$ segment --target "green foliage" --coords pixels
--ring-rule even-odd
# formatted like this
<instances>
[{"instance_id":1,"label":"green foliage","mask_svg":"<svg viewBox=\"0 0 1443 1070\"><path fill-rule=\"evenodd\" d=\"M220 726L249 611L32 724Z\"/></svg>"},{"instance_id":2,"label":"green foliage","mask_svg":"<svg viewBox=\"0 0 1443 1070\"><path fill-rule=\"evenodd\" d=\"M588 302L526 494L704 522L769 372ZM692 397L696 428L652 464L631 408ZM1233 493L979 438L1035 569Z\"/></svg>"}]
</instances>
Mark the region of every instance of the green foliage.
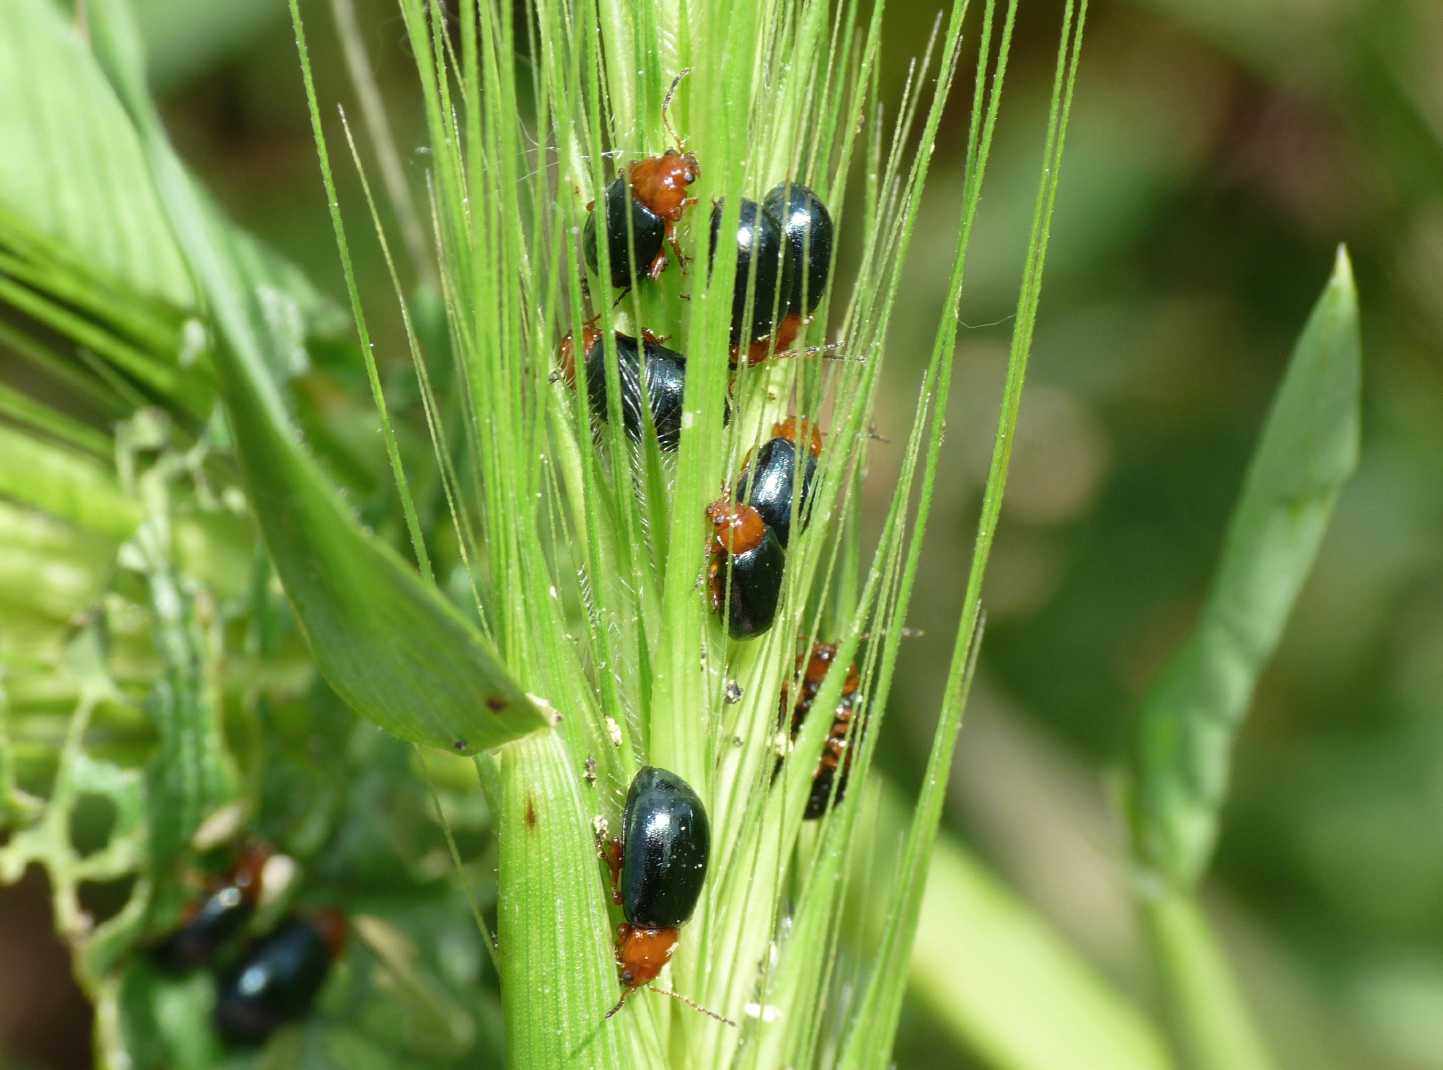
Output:
<instances>
[{"instance_id":1,"label":"green foliage","mask_svg":"<svg viewBox=\"0 0 1443 1070\"><path fill-rule=\"evenodd\" d=\"M302 442L298 396L329 308L221 220L174 155L149 96L139 44L123 0L88 3L90 33L109 84L51 5L28 1L23 10L80 69L91 138L124 144L113 172L72 161L99 188L138 186L174 289L128 278L129 239L92 273L74 265L84 214L61 212L40 238L0 216L0 248L11 250L0 298L67 341L29 339L38 367L134 422L115 438L24 397L1 398L23 466L0 466L0 491L33 511L90 529L102 547L76 601L108 611L66 640L91 660L45 710L22 697L0 723L0 803L22 828L0 859L6 877L31 858L50 868L67 918L78 920L77 881L134 877L135 892L95 934L71 933L102 1015L101 1053L145 1065L210 1065L224 1057L206 1028L212 985L160 977L139 954L191 897L217 815L273 835L306 872L255 930L293 901L338 897L356 914L363 947L346 957L314 1021L277 1039L267 1061L450 1066L507 1049L513 1065L886 1065L897 1028L948 771L981 637L981 596L1016 431L1087 7L1065 5L1043 159L993 457L925 786L866 953L845 929L847 883L940 467L967 258L996 127L1017 5L953 3L895 105L879 97L883 5L683 2L502 5L465 0L449 23L439 2L400 0L400 29L417 66L428 131L427 209L440 311L404 289L355 139L345 131L396 294L415 381L399 386L377 355L355 272L299 3L292 4L302 74L357 333L349 386L368 387L382 434L366 453L389 466L395 488L354 510L355 484L320 441ZM804 341L837 344L839 360L785 359L730 374L726 340L735 258L704 256L705 206L679 232L690 262L618 302L584 272L573 241L609 166L669 145L661 97L684 68L671 118L703 163L697 197L735 205L788 177L815 187L857 243L857 286L831 292ZM613 923L594 838L642 761L681 772L706 800L716 833L710 881L663 985L741 1021L737 1030L642 991L614 1019ZM813 526L793 539L778 626L752 645L730 643L707 606L704 508L778 416L830 413ZM952 270L878 545L863 554L860 500L892 319L951 85L976 39L976 71ZM681 445L674 460L622 433L614 345L605 345L612 409L600 420L553 371L557 342L596 312L602 331L658 329L690 358ZM867 711L848 794L818 826L801 816L830 724L814 715L778 767L777 696L810 638L833 638L861 668ZM403 740L479 757L472 766L418 751L444 835L425 859L371 824L418 808L408 748L352 727L336 700ZM1119 1065L1150 1065L1149 1036L1056 961L1058 999L1117 1021ZM112 794L125 808L104 851L80 858L69 827L80 795ZM1059 1066L1055 1050L1018 1042L1026 1023L999 1019L976 1043L1005 1066ZM27 766L9 740L60 723L67 741ZM501 992L475 996L481 954L490 953ZM476 959L463 970L436 948L450 939ZM843 672L823 683L816 706L837 704ZM135 732L117 753L94 723ZM472 896L435 875L446 857ZM78 313L71 303L86 284L105 283ZM99 354L98 366L73 357L70 342ZM417 569L395 551L405 532Z\"/></svg>"},{"instance_id":2,"label":"green foliage","mask_svg":"<svg viewBox=\"0 0 1443 1070\"><path fill-rule=\"evenodd\" d=\"M1195 882L1210 859L1226 789L1230 750L1257 681L1274 650L1322 540L1339 493L1356 466L1359 434L1360 352L1356 293L1346 252L1339 250L1336 267L1296 346L1225 535L1221 562L1193 633L1165 667L1145 699L1141 715L1132 813L1139 857L1159 878L1186 887Z\"/></svg>"},{"instance_id":3,"label":"green foliage","mask_svg":"<svg viewBox=\"0 0 1443 1070\"><path fill-rule=\"evenodd\" d=\"M209 305L221 340L213 355L248 486L271 555L308 638L320 672L351 707L402 738L469 755L538 728L544 723L541 713L510 679L482 638L453 607L419 579L386 545L368 535L300 443L267 369L267 355L280 348L257 297L256 281L231 257L165 139L144 85L142 62L119 4L98 4L94 16L98 38L143 138L158 188L170 203L176 234Z\"/></svg>"},{"instance_id":4,"label":"green foliage","mask_svg":"<svg viewBox=\"0 0 1443 1070\"><path fill-rule=\"evenodd\" d=\"M1195 630L1163 670L1144 701L1140 717L1134 782L1128 785L1140 903L1181 1058L1193 1070L1265 1068L1271 1065L1192 890L1210 859L1225 796L1232 744L1258 679L1270 659L1326 531L1337 496L1357 465L1361 360L1356 292L1346 251L1339 248L1333 273L1299 339L1250 465L1224 540L1222 560Z\"/></svg>"}]
</instances>

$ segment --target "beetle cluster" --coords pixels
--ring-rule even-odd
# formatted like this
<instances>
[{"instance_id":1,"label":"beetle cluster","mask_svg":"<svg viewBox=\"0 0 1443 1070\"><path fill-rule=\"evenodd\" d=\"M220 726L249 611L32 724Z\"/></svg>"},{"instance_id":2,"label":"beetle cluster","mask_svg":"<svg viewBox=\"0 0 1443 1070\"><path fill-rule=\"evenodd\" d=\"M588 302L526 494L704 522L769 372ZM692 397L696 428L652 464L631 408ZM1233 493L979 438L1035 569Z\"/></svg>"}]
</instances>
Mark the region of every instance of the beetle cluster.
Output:
<instances>
[{"instance_id":1,"label":"beetle cluster","mask_svg":"<svg viewBox=\"0 0 1443 1070\"><path fill-rule=\"evenodd\" d=\"M186 909L179 926L151 948L151 958L162 968L175 973L187 973L220 960L224 967L219 973L214 1019L217 1031L230 1044L249 1047L263 1043L282 1025L304 1017L324 984L331 966L344 949L347 927L344 915L333 909L291 914L269 932L253 940L227 963L222 955L252 920L263 892L263 873L272 853L268 846L257 844L246 847L232 866Z\"/></svg>"},{"instance_id":2,"label":"beetle cluster","mask_svg":"<svg viewBox=\"0 0 1443 1070\"><path fill-rule=\"evenodd\" d=\"M713 202L706 240L707 274L714 277L719 253L736 256L727 333L731 368L757 364L791 348L819 307L829 279L833 246L833 222L823 199L803 185L785 181L758 201L742 198L736 208L734 230L727 227L729 208L724 201ZM746 456L730 490L708 506L707 596L733 639L750 639L768 631L777 615L790 536L807 525L823 440L814 423L795 417L773 425L771 438ZM660 768L644 767L635 775L626 799L620 839L604 846L603 854L613 871L614 899L626 918L618 934L617 959L623 991L613 1015L635 989L649 984L663 971L700 896L709 857L709 825L701 799L681 778ZM686 264L676 232L696 200L688 191L701 175L700 163L672 134L676 147L628 165L589 206L581 240L584 260L596 277L623 291L658 280L670 262ZM605 348L614 348L622 425L631 441L642 442L650 425L660 450L674 452L680 443L687 359L646 328L633 335L616 331L609 342L593 320L561 343L559 377L578 386L583 375L588 405L595 421L609 420ZM848 772L847 731L860 704L859 679L851 669L805 815L821 816L833 794L840 799ZM798 667L802 690L794 703L782 689L783 722L796 737L836 648L819 643ZM728 402L723 423L733 416Z\"/></svg>"}]
</instances>

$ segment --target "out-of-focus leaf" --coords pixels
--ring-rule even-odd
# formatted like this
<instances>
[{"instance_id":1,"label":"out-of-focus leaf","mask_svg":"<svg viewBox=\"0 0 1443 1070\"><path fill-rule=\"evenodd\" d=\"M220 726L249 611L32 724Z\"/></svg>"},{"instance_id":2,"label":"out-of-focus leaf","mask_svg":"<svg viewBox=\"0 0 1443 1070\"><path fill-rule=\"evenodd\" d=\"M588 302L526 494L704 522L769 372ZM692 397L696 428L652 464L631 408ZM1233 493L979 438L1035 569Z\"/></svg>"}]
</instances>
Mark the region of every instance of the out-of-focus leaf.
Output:
<instances>
[{"instance_id":1,"label":"out-of-focus leaf","mask_svg":"<svg viewBox=\"0 0 1443 1070\"><path fill-rule=\"evenodd\" d=\"M188 852L193 835L206 818L234 799L238 786L235 770L226 749L221 719L220 632L216 606L175 572L168 511L157 510L143 523L133 544L144 570L154 622L153 634L162 666L144 705L157 731L159 745L146 770L148 835L146 861L156 895L152 907L162 912L179 907L183 892L173 878L173 868Z\"/></svg>"},{"instance_id":2,"label":"out-of-focus leaf","mask_svg":"<svg viewBox=\"0 0 1443 1070\"><path fill-rule=\"evenodd\" d=\"M955 842L943 835L934 846L918 928L927 936L914 945L909 973L910 993L989 1066L1017 1070L1093 1070L1162 1070L1173 1065L1162 1037L1150 1021L1113 989L1040 918ZM900 800L890 795L884 802L883 822L889 813L900 828L903 810Z\"/></svg>"},{"instance_id":3,"label":"out-of-focus leaf","mask_svg":"<svg viewBox=\"0 0 1443 1070\"><path fill-rule=\"evenodd\" d=\"M1199 904L1190 892L1163 887L1143 900L1143 919L1164 990L1170 1026L1184 1065L1192 1070L1267 1070L1274 1065L1259 1037L1221 949Z\"/></svg>"},{"instance_id":4,"label":"out-of-focus leaf","mask_svg":"<svg viewBox=\"0 0 1443 1070\"><path fill-rule=\"evenodd\" d=\"M88 458L39 440L12 427L0 425L0 495L32 506L80 528L118 540L131 535L142 517L139 506L123 494L106 467Z\"/></svg>"},{"instance_id":5,"label":"out-of-focus leaf","mask_svg":"<svg viewBox=\"0 0 1443 1070\"><path fill-rule=\"evenodd\" d=\"M1327 528L1337 496L1354 469L1358 454L1361 363L1356 292L1346 251L1340 248L1332 275L1297 343L1230 521L1219 568L1193 634L1174 655L1144 699L1132 782L1127 786L1141 906L1164 991L1175 1042L1188 1066L1204 1070L1264 1069L1271 1064L1191 889L1211 859L1227 785L1231 746L1257 680L1270 659Z\"/></svg>"},{"instance_id":6,"label":"out-of-focus leaf","mask_svg":"<svg viewBox=\"0 0 1443 1070\"><path fill-rule=\"evenodd\" d=\"M285 10L284 0L248 0L244 3L198 4L190 0L136 0L136 15L150 59L149 70L152 84L160 90L212 69L217 63L249 46L267 30L275 26L282 20Z\"/></svg>"},{"instance_id":7,"label":"out-of-focus leaf","mask_svg":"<svg viewBox=\"0 0 1443 1070\"><path fill-rule=\"evenodd\" d=\"M619 995L611 928L604 900L605 888L598 874L589 819L580 794L581 769L556 733L543 733L513 743L500 750L499 880L506 893L500 901L498 918L503 1004L508 1033L509 1065L520 1068L583 1067L644 1067L646 1058L631 1048L643 1006L628 1007L610 1021L603 1018ZM638 992L634 1000L638 1005L647 995Z\"/></svg>"},{"instance_id":8,"label":"out-of-focus leaf","mask_svg":"<svg viewBox=\"0 0 1443 1070\"><path fill-rule=\"evenodd\" d=\"M196 292L147 166L142 145L103 72L96 66L76 25L51 0L16 0L5 7L5 32L0 41L0 127L0 247L18 258L4 274L44 276L25 280L38 291L77 301L105 321L124 325L134 338L138 323L157 328L172 342L146 356L173 369L183 362L178 320L197 306ZM284 295L300 309L307 331L330 333L343 323L334 304L319 294L298 270L222 220L208 200L204 210L228 231L238 258L250 265L257 287Z\"/></svg>"},{"instance_id":9,"label":"out-of-focus leaf","mask_svg":"<svg viewBox=\"0 0 1443 1070\"><path fill-rule=\"evenodd\" d=\"M182 308L191 304L192 287L149 175L139 141L101 71L92 62L80 34L52 0L21 0L7 5L4 34L0 34L0 99L7 101L0 118L0 242L13 224L24 223L36 237L44 236L67 250L83 251L93 270L105 277L124 281L138 292ZM51 76L64 70L64 79Z\"/></svg>"},{"instance_id":10,"label":"out-of-focus leaf","mask_svg":"<svg viewBox=\"0 0 1443 1070\"><path fill-rule=\"evenodd\" d=\"M302 448L267 365L277 344L256 290L174 154L146 90L139 43L123 2L105 0L90 7L96 43L141 134L155 181L169 209L176 234L210 308L220 341L213 355L245 479L269 549L324 677L352 709L404 739L470 754L532 732L546 724L542 713L513 681L476 628L384 544L365 531L311 456Z\"/></svg>"},{"instance_id":11,"label":"out-of-focus leaf","mask_svg":"<svg viewBox=\"0 0 1443 1070\"><path fill-rule=\"evenodd\" d=\"M1137 855L1156 874L1182 887L1193 883L1205 868L1216 841L1219 813L1226 791L1231 745L1259 677L1275 649L1295 599L1311 567L1339 492L1356 465L1359 436L1360 350L1356 291L1346 251L1340 249L1332 276L1299 339L1248 472L1225 537L1222 558L1194 632L1168 663L1146 696L1141 715L1131 807Z\"/></svg>"}]
</instances>

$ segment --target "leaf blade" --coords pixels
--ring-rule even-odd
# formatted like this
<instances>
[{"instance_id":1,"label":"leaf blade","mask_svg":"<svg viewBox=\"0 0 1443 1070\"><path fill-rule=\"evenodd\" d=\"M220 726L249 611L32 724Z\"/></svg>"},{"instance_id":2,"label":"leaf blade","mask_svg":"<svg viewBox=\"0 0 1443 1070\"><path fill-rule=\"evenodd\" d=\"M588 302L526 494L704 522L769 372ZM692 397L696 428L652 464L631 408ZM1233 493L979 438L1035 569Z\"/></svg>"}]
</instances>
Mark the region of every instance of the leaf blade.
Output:
<instances>
[{"instance_id":1,"label":"leaf blade","mask_svg":"<svg viewBox=\"0 0 1443 1070\"><path fill-rule=\"evenodd\" d=\"M1250 466L1226 533L1221 560L1195 630L1156 679L1142 705L1135 762L1135 788L1131 804L1134 836L1139 859L1170 881L1185 886L1194 883L1205 868L1217 836L1219 812L1226 789L1230 747L1257 680L1276 647L1293 604L1316 556L1336 498L1355 466L1358 452L1361 363L1356 292L1346 251L1340 248L1332 275L1296 345Z\"/></svg>"},{"instance_id":2,"label":"leaf blade","mask_svg":"<svg viewBox=\"0 0 1443 1070\"><path fill-rule=\"evenodd\" d=\"M384 544L366 532L300 442L268 367L269 328L255 291L172 149L144 86L143 63L126 10L113 0L91 7L98 51L106 59L141 136L158 190L169 208L176 238L209 305L219 338L214 360L247 486L269 550L324 678L353 710L403 739L468 755L545 727L545 716L510 676L475 627Z\"/></svg>"}]
</instances>

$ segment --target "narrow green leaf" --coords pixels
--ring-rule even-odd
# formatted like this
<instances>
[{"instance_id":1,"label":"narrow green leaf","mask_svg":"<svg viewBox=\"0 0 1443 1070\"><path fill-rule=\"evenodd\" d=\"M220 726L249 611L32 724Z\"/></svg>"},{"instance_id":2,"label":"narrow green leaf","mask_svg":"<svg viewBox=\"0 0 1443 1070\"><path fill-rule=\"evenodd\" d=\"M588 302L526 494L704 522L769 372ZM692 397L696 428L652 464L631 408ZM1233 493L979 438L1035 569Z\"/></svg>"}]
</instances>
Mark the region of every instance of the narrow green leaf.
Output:
<instances>
[{"instance_id":1,"label":"narrow green leaf","mask_svg":"<svg viewBox=\"0 0 1443 1070\"><path fill-rule=\"evenodd\" d=\"M267 352L275 346L252 279L246 277L174 153L146 91L140 47L122 0L103 0L90 8L96 43L140 132L156 185L170 211L175 233L209 306L220 340L214 359L247 485L274 563L304 629L322 675L351 708L403 739L468 754L517 738L546 724L542 712L509 676L479 632L387 546L366 532L300 442L267 366Z\"/></svg>"},{"instance_id":2,"label":"narrow green leaf","mask_svg":"<svg viewBox=\"0 0 1443 1070\"><path fill-rule=\"evenodd\" d=\"M591 1067L642 1067L648 1063L630 1048L630 1018L604 1018L619 996L612 935L588 812L581 794L581 768L555 732L534 734L500 749L498 826L500 899L498 918L503 1006L508 1033L509 1065L516 1068ZM642 1008L635 1005L622 1013L638 1013Z\"/></svg>"},{"instance_id":3,"label":"narrow green leaf","mask_svg":"<svg viewBox=\"0 0 1443 1070\"><path fill-rule=\"evenodd\" d=\"M1347 253L1340 247L1332 275L1293 352L1226 532L1221 562L1196 627L1153 684L1141 711L1133 780L1127 787L1135 859L1140 868L1137 892L1166 999L1174 1039L1187 1065L1202 1070L1266 1067L1271 1064L1191 889L1208 865L1217 837L1220 810L1225 798L1232 741L1244 717L1256 682L1272 655L1325 532L1339 492L1355 467L1358 452L1361 361L1356 294Z\"/></svg>"},{"instance_id":4,"label":"narrow green leaf","mask_svg":"<svg viewBox=\"0 0 1443 1070\"><path fill-rule=\"evenodd\" d=\"M934 845L918 927L929 936L914 947L909 972L909 993L988 1066L1013 1070L1164 1070L1172 1065L1163 1037L1152 1023L1115 990L1042 919L958 843L944 833ZM881 800L880 828L901 830L907 817L902 799L890 791Z\"/></svg>"},{"instance_id":5,"label":"narrow green leaf","mask_svg":"<svg viewBox=\"0 0 1443 1070\"><path fill-rule=\"evenodd\" d=\"M1193 634L1173 656L1143 700L1131 808L1137 854L1142 862L1166 879L1185 887L1198 879L1212 854L1227 783L1230 749L1258 679L1274 651L1298 593L1312 565L1342 486L1354 469L1358 451L1361 362L1356 291L1346 251L1340 248L1333 273L1296 345L1225 534L1221 561Z\"/></svg>"},{"instance_id":6,"label":"narrow green leaf","mask_svg":"<svg viewBox=\"0 0 1443 1070\"><path fill-rule=\"evenodd\" d=\"M1143 921L1162 985L1168 1023L1183 1065L1191 1070L1270 1070L1274 1065L1256 1031L1230 968L1201 908L1191 892L1162 887L1142 896L1141 906Z\"/></svg>"}]
</instances>

